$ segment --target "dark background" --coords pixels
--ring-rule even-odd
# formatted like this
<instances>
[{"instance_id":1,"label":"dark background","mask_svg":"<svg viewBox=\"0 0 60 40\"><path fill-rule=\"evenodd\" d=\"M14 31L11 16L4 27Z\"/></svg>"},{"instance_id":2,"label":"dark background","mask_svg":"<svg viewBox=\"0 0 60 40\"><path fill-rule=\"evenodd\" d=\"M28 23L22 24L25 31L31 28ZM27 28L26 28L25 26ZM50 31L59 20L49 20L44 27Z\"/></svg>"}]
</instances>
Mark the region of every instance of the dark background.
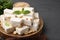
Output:
<instances>
[{"instance_id":1,"label":"dark background","mask_svg":"<svg viewBox=\"0 0 60 40\"><path fill-rule=\"evenodd\" d=\"M42 16L44 20L45 24L45 26L44 26L46 29L45 33L47 36L48 40L60 40L60 0L13 0L14 2L23 1L27 2L33 7L35 7L35 10L39 12L40 16Z\"/></svg>"}]
</instances>

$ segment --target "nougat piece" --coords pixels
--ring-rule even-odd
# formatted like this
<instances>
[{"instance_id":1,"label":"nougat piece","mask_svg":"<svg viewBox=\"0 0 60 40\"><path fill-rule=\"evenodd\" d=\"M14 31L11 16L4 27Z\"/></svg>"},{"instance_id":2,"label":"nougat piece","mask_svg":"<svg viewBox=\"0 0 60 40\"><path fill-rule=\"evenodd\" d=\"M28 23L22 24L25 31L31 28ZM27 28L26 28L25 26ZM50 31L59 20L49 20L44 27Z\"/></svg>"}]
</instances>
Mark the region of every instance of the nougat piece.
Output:
<instances>
[{"instance_id":1,"label":"nougat piece","mask_svg":"<svg viewBox=\"0 0 60 40\"><path fill-rule=\"evenodd\" d=\"M15 11L20 10L20 12L23 8L23 7L13 7L13 11ZM34 8L32 7L25 7L24 6L24 10L34 11Z\"/></svg>"},{"instance_id":2,"label":"nougat piece","mask_svg":"<svg viewBox=\"0 0 60 40\"><path fill-rule=\"evenodd\" d=\"M26 25L31 26L32 25L33 17L31 16L24 16L23 19L23 23Z\"/></svg>"},{"instance_id":3,"label":"nougat piece","mask_svg":"<svg viewBox=\"0 0 60 40\"><path fill-rule=\"evenodd\" d=\"M0 15L0 20L1 22L1 18L4 16L2 15Z\"/></svg>"},{"instance_id":4,"label":"nougat piece","mask_svg":"<svg viewBox=\"0 0 60 40\"><path fill-rule=\"evenodd\" d=\"M6 33L10 33L14 31L14 27L11 27L13 26L8 23L6 23L4 24L3 22L2 26Z\"/></svg>"},{"instance_id":5,"label":"nougat piece","mask_svg":"<svg viewBox=\"0 0 60 40\"><path fill-rule=\"evenodd\" d=\"M11 14L4 14L4 17L15 17L15 15Z\"/></svg>"},{"instance_id":6,"label":"nougat piece","mask_svg":"<svg viewBox=\"0 0 60 40\"><path fill-rule=\"evenodd\" d=\"M15 19L15 15L9 14L4 14L4 17L6 21L10 21L10 18L14 17Z\"/></svg>"},{"instance_id":7,"label":"nougat piece","mask_svg":"<svg viewBox=\"0 0 60 40\"><path fill-rule=\"evenodd\" d=\"M32 7L25 7L24 10L34 11L34 8Z\"/></svg>"},{"instance_id":8,"label":"nougat piece","mask_svg":"<svg viewBox=\"0 0 60 40\"><path fill-rule=\"evenodd\" d=\"M15 12L17 11L22 11L22 7L13 7L13 11L15 11L13 12L15 16L20 18L21 17L25 15L23 14L18 14L20 15L17 14L16 16Z\"/></svg>"},{"instance_id":9,"label":"nougat piece","mask_svg":"<svg viewBox=\"0 0 60 40\"><path fill-rule=\"evenodd\" d=\"M9 22L5 21L3 17L2 16L1 22L1 26L5 31L6 33L10 33L14 31L14 27L12 27L12 26Z\"/></svg>"},{"instance_id":10,"label":"nougat piece","mask_svg":"<svg viewBox=\"0 0 60 40\"><path fill-rule=\"evenodd\" d=\"M35 13L34 14L34 18L39 18L39 13L37 12Z\"/></svg>"},{"instance_id":11,"label":"nougat piece","mask_svg":"<svg viewBox=\"0 0 60 40\"><path fill-rule=\"evenodd\" d=\"M4 9L4 14L12 14L13 12L13 10L9 9Z\"/></svg>"},{"instance_id":12,"label":"nougat piece","mask_svg":"<svg viewBox=\"0 0 60 40\"><path fill-rule=\"evenodd\" d=\"M16 27L16 33L20 35L25 33L29 31L29 27L28 26L24 26L20 28Z\"/></svg>"},{"instance_id":13,"label":"nougat piece","mask_svg":"<svg viewBox=\"0 0 60 40\"><path fill-rule=\"evenodd\" d=\"M13 11L21 11L22 9L22 7L13 7Z\"/></svg>"},{"instance_id":14,"label":"nougat piece","mask_svg":"<svg viewBox=\"0 0 60 40\"><path fill-rule=\"evenodd\" d=\"M25 11L28 11L26 10L30 11L30 13L25 15L32 16L33 16L34 10L34 8L32 7L24 7L24 12ZM22 7L15 7L14 6L13 11L22 11L23 9ZM22 14L18 15L17 14L18 17ZM22 12L23 16L24 14Z\"/></svg>"},{"instance_id":15,"label":"nougat piece","mask_svg":"<svg viewBox=\"0 0 60 40\"><path fill-rule=\"evenodd\" d=\"M32 30L34 31L38 31L37 30L39 26L39 19L34 19L33 22Z\"/></svg>"},{"instance_id":16,"label":"nougat piece","mask_svg":"<svg viewBox=\"0 0 60 40\"><path fill-rule=\"evenodd\" d=\"M5 19L3 14L2 16L1 14L0 19L1 17L1 21Z\"/></svg>"},{"instance_id":17,"label":"nougat piece","mask_svg":"<svg viewBox=\"0 0 60 40\"><path fill-rule=\"evenodd\" d=\"M11 18L10 21L12 25L12 26L16 27L20 27L22 22L22 19L20 18Z\"/></svg>"},{"instance_id":18,"label":"nougat piece","mask_svg":"<svg viewBox=\"0 0 60 40\"><path fill-rule=\"evenodd\" d=\"M25 15L29 16L33 16L34 12L34 8L32 7L25 7L24 10L27 10L31 12Z\"/></svg>"}]
</instances>

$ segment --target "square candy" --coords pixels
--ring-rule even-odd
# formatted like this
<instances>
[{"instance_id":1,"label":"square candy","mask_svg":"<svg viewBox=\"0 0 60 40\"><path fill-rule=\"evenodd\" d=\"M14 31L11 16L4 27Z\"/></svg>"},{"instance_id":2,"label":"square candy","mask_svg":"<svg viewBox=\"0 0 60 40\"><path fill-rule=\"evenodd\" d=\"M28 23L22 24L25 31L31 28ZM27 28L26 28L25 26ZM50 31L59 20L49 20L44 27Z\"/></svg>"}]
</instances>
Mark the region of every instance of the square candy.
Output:
<instances>
[{"instance_id":1,"label":"square candy","mask_svg":"<svg viewBox=\"0 0 60 40\"><path fill-rule=\"evenodd\" d=\"M39 18L39 13L37 12L35 13L34 14L34 18Z\"/></svg>"},{"instance_id":2,"label":"square candy","mask_svg":"<svg viewBox=\"0 0 60 40\"><path fill-rule=\"evenodd\" d=\"M11 18L10 20L11 24L15 27L20 27L22 22L22 19L20 18Z\"/></svg>"},{"instance_id":3,"label":"square candy","mask_svg":"<svg viewBox=\"0 0 60 40\"><path fill-rule=\"evenodd\" d=\"M5 18L10 17L15 17L15 15L9 14L4 14L4 16Z\"/></svg>"},{"instance_id":4,"label":"square candy","mask_svg":"<svg viewBox=\"0 0 60 40\"><path fill-rule=\"evenodd\" d=\"M21 11L22 9L22 7L13 7L13 11L17 11L17 10Z\"/></svg>"},{"instance_id":5,"label":"square candy","mask_svg":"<svg viewBox=\"0 0 60 40\"><path fill-rule=\"evenodd\" d=\"M0 20L2 20L1 23L2 28L6 31L4 32L10 33L14 31L14 29L10 23L4 20L4 19L4 18Z\"/></svg>"},{"instance_id":6,"label":"square candy","mask_svg":"<svg viewBox=\"0 0 60 40\"><path fill-rule=\"evenodd\" d=\"M32 25L33 17L31 16L24 16L23 19L24 24L30 26Z\"/></svg>"},{"instance_id":7,"label":"square candy","mask_svg":"<svg viewBox=\"0 0 60 40\"><path fill-rule=\"evenodd\" d=\"M22 28L18 28L18 26L16 29L16 33L21 34L23 34L29 31L29 27L27 26L23 26Z\"/></svg>"},{"instance_id":8,"label":"square candy","mask_svg":"<svg viewBox=\"0 0 60 40\"><path fill-rule=\"evenodd\" d=\"M34 8L32 7L25 7L24 10L34 11Z\"/></svg>"},{"instance_id":9,"label":"square candy","mask_svg":"<svg viewBox=\"0 0 60 40\"><path fill-rule=\"evenodd\" d=\"M38 27L39 23L39 19L34 19L32 28L34 31L38 31L37 30L39 26Z\"/></svg>"},{"instance_id":10,"label":"square candy","mask_svg":"<svg viewBox=\"0 0 60 40\"><path fill-rule=\"evenodd\" d=\"M13 12L13 10L9 9L4 9L4 14L12 14Z\"/></svg>"}]
</instances>

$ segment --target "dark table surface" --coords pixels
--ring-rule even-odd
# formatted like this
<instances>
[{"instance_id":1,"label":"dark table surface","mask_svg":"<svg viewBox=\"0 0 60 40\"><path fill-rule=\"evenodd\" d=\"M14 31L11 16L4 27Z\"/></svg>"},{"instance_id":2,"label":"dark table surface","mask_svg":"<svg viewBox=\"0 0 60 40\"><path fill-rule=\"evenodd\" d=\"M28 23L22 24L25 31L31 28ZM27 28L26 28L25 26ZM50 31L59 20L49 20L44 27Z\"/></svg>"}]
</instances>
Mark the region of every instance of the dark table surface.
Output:
<instances>
[{"instance_id":1,"label":"dark table surface","mask_svg":"<svg viewBox=\"0 0 60 40\"><path fill-rule=\"evenodd\" d=\"M41 17L42 16L44 20L45 24L44 28L45 27L46 27L46 31L45 32L47 36L48 40L60 40L60 0L13 0L14 2L23 1L30 3L31 6L35 7L35 11L36 9L39 13Z\"/></svg>"}]
</instances>

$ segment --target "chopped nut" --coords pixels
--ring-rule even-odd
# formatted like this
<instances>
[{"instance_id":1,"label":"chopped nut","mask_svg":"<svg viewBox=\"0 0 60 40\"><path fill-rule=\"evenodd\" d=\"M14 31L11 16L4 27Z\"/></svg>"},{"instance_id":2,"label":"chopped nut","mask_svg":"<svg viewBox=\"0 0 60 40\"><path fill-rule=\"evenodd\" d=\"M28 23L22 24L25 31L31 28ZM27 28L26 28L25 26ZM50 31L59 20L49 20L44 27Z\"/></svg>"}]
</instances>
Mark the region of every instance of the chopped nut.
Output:
<instances>
[{"instance_id":1,"label":"chopped nut","mask_svg":"<svg viewBox=\"0 0 60 40\"><path fill-rule=\"evenodd\" d=\"M33 20L31 19L30 19L31 21Z\"/></svg>"},{"instance_id":2,"label":"chopped nut","mask_svg":"<svg viewBox=\"0 0 60 40\"><path fill-rule=\"evenodd\" d=\"M13 34L16 34L16 31L14 31Z\"/></svg>"},{"instance_id":3,"label":"chopped nut","mask_svg":"<svg viewBox=\"0 0 60 40\"><path fill-rule=\"evenodd\" d=\"M15 17L17 17L16 15Z\"/></svg>"},{"instance_id":4,"label":"chopped nut","mask_svg":"<svg viewBox=\"0 0 60 40\"><path fill-rule=\"evenodd\" d=\"M21 19L23 16L20 16Z\"/></svg>"},{"instance_id":5,"label":"chopped nut","mask_svg":"<svg viewBox=\"0 0 60 40\"><path fill-rule=\"evenodd\" d=\"M28 18L25 19L28 20Z\"/></svg>"}]
</instances>

